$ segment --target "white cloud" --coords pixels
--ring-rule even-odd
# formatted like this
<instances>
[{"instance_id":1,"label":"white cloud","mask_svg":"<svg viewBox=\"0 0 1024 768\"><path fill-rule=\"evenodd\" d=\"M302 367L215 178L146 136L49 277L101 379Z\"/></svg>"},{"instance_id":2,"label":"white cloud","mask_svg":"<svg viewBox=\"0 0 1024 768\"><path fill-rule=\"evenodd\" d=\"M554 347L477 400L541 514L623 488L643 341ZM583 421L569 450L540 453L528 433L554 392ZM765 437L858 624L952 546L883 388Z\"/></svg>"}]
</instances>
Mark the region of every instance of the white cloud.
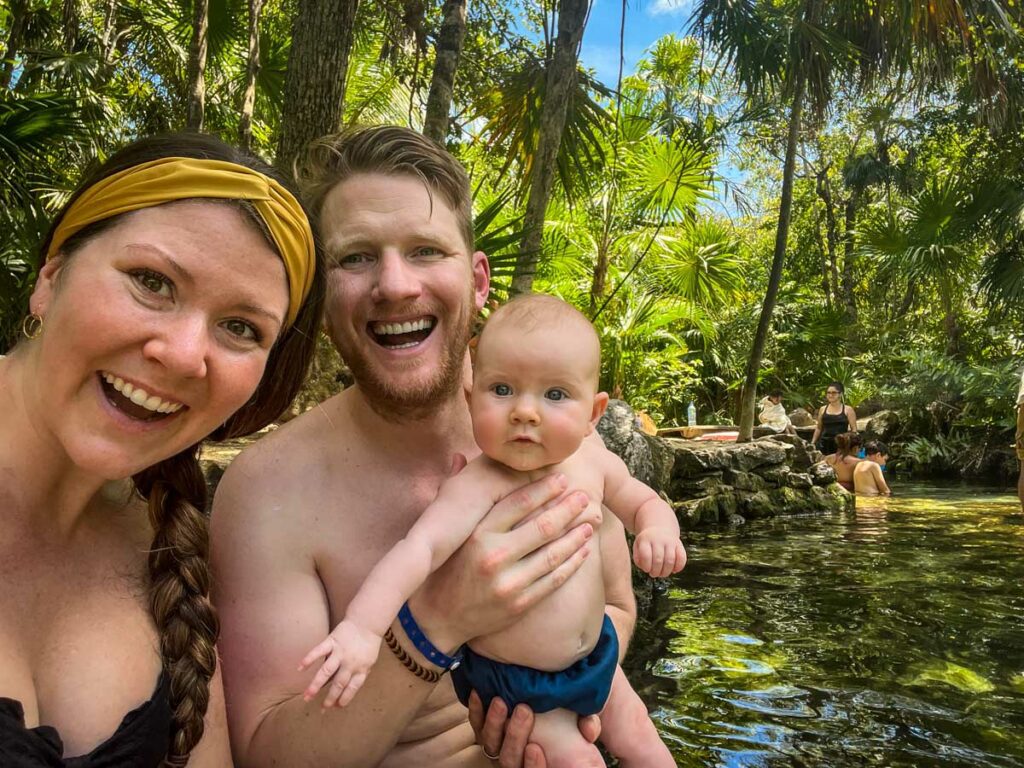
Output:
<instances>
[{"instance_id":1,"label":"white cloud","mask_svg":"<svg viewBox=\"0 0 1024 768\"><path fill-rule=\"evenodd\" d=\"M647 14L651 16L678 15L688 13L693 3L693 0L655 0L647 5Z\"/></svg>"}]
</instances>

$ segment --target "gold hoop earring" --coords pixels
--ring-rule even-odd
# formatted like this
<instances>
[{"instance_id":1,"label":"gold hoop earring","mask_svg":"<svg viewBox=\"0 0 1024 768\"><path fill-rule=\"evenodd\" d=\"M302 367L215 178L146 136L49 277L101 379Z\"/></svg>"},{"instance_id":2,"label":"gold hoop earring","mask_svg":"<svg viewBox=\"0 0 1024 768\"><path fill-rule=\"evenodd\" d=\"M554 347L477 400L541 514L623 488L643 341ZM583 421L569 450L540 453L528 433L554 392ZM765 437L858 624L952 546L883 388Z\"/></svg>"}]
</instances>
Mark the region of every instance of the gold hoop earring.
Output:
<instances>
[{"instance_id":1,"label":"gold hoop earring","mask_svg":"<svg viewBox=\"0 0 1024 768\"><path fill-rule=\"evenodd\" d=\"M31 313L23 319L21 331L27 340L34 340L41 334L43 325L43 318L35 313Z\"/></svg>"}]
</instances>

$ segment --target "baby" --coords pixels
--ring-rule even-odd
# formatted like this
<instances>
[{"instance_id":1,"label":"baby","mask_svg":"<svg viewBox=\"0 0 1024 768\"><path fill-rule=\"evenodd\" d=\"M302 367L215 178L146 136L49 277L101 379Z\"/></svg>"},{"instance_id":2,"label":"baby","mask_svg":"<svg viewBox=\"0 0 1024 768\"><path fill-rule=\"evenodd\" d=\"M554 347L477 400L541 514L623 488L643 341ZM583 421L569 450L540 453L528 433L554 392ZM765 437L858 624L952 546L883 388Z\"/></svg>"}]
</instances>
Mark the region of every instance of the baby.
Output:
<instances>
[{"instance_id":1,"label":"baby","mask_svg":"<svg viewBox=\"0 0 1024 768\"><path fill-rule=\"evenodd\" d=\"M348 704L364 681L378 654L382 638L401 609L403 627L407 629L404 602L467 538L494 503L526 483L556 471L565 474L569 489L587 492L590 506L572 525L590 520L596 536L606 535L602 504L636 534L633 555L637 566L655 578L681 571L686 558L674 512L652 489L631 477L624 463L591 435L607 405L608 395L597 390L600 361L600 340L588 320L570 305L550 296L530 295L513 300L492 313L477 344L472 390L468 395L475 440L483 453L441 486L437 496L406 535L372 571L348 607L343 621L302 660L302 669L327 656L306 692L307 701L333 676L324 706ZM551 768L605 765L596 747L582 739L577 726L578 715L601 713L601 742L625 767L669 768L675 765L640 700L618 666L618 641L610 619L604 614L605 594L599 540L594 541L588 558L567 583L503 631L470 640L452 674L457 694L465 705L471 690L477 690L486 708L497 695L511 708L523 701L537 713L531 740L541 745Z\"/></svg>"}]
</instances>

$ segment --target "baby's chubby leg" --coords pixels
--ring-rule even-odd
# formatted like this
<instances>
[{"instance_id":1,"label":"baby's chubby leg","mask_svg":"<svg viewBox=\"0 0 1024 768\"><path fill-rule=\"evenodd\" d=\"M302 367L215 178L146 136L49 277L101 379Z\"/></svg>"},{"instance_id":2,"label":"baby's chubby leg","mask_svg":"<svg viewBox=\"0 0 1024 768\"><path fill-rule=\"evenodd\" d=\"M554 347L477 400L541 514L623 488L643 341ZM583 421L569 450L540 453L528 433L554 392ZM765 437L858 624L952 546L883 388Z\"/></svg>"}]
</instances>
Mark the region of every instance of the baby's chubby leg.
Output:
<instances>
[{"instance_id":1,"label":"baby's chubby leg","mask_svg":"<svg viewBox=\"0 0 1024 768\"><path fill-rule=\"evenodd\" d=\"M608 701L600 714L601 726L600 742L620 761L621 768L675 768L675 761L660 737L648 714L646 707L626 678L621 667L617 667Z\"/></svg>"},{"instance_id":2,"label":"baby's chubby leg","mask_svg":"<svg viewBox=\"0 0 1024 768\"><path fill-rule=\"evenodd\" d=\"M586 741L581 735L578 724L579 717L576 713L563 709L558 709L536 714L534 728L529 741L539 744L543 750L548 768L604 768L605 763L596 746Z\"/></svg>"}]
</instances>

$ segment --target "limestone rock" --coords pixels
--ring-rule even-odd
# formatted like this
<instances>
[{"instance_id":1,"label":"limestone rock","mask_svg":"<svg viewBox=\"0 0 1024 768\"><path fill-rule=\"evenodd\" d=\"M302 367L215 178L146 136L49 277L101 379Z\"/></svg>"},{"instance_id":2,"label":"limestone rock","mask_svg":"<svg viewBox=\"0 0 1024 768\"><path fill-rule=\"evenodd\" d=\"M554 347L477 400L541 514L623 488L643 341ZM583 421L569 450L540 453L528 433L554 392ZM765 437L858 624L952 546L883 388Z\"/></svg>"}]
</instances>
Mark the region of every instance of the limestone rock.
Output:
<instances>
[{"instance_id":1,"label":"limestone rock","mask_svg":"<svg viewBox=\"0 0 1024 768\"><path fill-rule=\"evenodd\" d=\"M775 506L767 491L759 491L742 500L741 505L742 514L748 519L753 519L769 517L774 514Z\"/></svg>"},{"instance_id":2,"label":"limestone rock","mask_svg":"<svg viewBox=\"0 0 1024 768\"><path fill-rule=\"evenodd\" d=\"M813 483L820 486L826 486L837 482L836 474L833 468L827 464L823 463L819 463L811 466L808 473Z\"/></svg>"},{"instance_id":3,"label":"limestone rock","mask_svg":"<svg viewBox=\"0 0 1024 768\"><path fill-rule=\"evenodd\" d=\"M740 444L733 450L729 452L732 460L732 467L742 471L749 472L762 466L779 465L787 462L787 455L793 449L784 443L773 439L767 439L758 441Z\"/></svg>"},{"instance_id":4,"label":"limestone rock","mask_svg":"<svg viewBox=\"0 0 1024 768\"><path fill-rule=\"evenodd\" d=\"M805 473L790 473L786 478L786 486L795 489L807 489L811 488L813 483L810 475Z\"/></svg>"},{"instance_id":5,"label":"limestone rock","mask_svg":"<svg viewBox=\"0 0 1024 768\"><path fill-rule=\"evenodd\" d=\"M788 463L794 471L804 471L821 459L821 454L808 442L796 435L779 434L765 438L764 442L772 441L785 444L792 447Z\"/></svg>"},{"instance_id":6,"label":"limestone rock","mask_svg":"<svg viewBox=\"0 0 1024 768\"><path fill-rule=\"evenodd\" d=\"M792 471L788 465L781 465L763 468L758 472L759 476L767 483L772 486L778 487L786 484L786 479Z\"/></svg>"},{"instance_id":7,"label":"limestone rock","mask_svg":"<svg viewBox=\"0 0 1024 768\"><path fill-rule=\"evenodd\" d=\"M700 475L687 477L675 475L669 485L669 495L674 498L681 498L708 494L714 492L723 482L723 471L718 471Z\"/></svg>"},{"instance_id":8,"label":"limestone rock","mask_svg":"<svg viewBox=\"0 0 1024 768\"><path fill-rule=\"evenodd\" d=\"M597 425L597 430L608 448L622 459L634 477L657 491L667 490L675 458L671 447L664 441L646 434L642 431L638 419L629 405L621 400L611 400L604 415Z\"/></svg>"},{"instance_id":9,"label":"limestone rock","mask_svg":"<svg viewBox=\"0 0 1024 768\"><path fill-rule=\"evenodd\" d=\"M879 440L890 443L901 433L902 419L896 411L888 410L882 410L868 418L863 433L864 440Z\"/></svg>"},{"instance_id":10,"label":"limestone rock","mask_svg":"<svg viewBox=\"0 0 1024 768\"><path fill-rule=\"evenodd\" d=\"M724 482L733 487L740 490L757 491L764 489L766 485L765 481L756 474L739 470L729 469L724 471L723 476Z\"/></svg>"},{"instance_id":11,"label":"limestone rock","mask_svg":"<svg viewBox=\"0 0 1024 768\"><path fill-rule=\"evenodd\" d=\"M796 408L788 414L791 422L794 427L813 427L816 423L815 417L803 408Z\"/></svg>"}]
</instances>

